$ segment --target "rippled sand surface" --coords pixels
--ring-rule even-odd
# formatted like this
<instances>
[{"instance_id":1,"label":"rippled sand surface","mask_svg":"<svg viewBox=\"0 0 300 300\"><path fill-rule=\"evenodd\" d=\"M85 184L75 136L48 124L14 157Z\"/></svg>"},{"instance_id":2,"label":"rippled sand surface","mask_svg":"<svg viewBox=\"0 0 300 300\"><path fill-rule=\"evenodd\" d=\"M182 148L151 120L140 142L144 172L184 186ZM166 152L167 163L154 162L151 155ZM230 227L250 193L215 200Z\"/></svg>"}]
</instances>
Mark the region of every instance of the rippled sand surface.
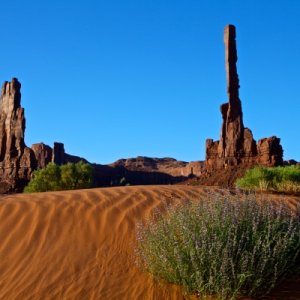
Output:
<instances>
[{"instance_id":1,"label":"rippled sand surface","mask_svg":"<svg viewBox=\"0 0 300 300\"><path fill-rule=\"evenodd\" d=\"M157 208L162 207L165 201L173 202L198 199L209 191L200 187L180 186L137 186L135 187L121 187L94 189L86 190L13 195L0 198L0 300L23 299L120 299L124 300L145 299L185 299L179 288L163 284L156 283L148 276L136 268L133 262L133 253L135 238L135 227L138 222L145 219ZM290 198L290 203L293 207L297 202L297 198Z\"/></svg>"}]
</instances>

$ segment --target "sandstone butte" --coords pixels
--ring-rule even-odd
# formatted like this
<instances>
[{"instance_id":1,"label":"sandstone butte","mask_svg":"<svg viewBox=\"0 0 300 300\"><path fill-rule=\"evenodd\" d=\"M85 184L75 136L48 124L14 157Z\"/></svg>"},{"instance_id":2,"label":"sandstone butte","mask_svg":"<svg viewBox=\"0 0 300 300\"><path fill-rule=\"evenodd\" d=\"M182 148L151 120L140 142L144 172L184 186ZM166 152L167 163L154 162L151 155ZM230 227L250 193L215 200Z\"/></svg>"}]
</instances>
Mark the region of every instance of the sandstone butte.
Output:
<instances>
[{"instance_id":1,"label":"sandstone butte","mask_svg":"<svg viewBox=\"0 0 300 300\"><path fill-rule=\"evenodd\" d=\"M242 175L245 170L255 165L272 166L283 165L283 152L280 139L275 136L261 139L256 143L250 129L244 127L243 120L242 104L239 98L239 82L237 67L236 31L234 25L227 25L224 32L226 73L228 102L221 105L220 109L223 121L221 128L220 141L214 141L210 139L206 139L206 161L186 162L178 161L171 158L156 158L140 157L129 159L122 159L110 165L93 164L95 177L94 186L105 186L118 185L121 178L125 177L130 184L169 184L183 181L190 177L196 177L201 184L230 186L238 176ZM87 161L80 157L68 154L64 151L64 144L55 142L53 148L42 143L34 144L28 148L24 142L25 126L24 108L21 107L21 83L14 77L11 82L4 82L0 102L0 193L15 192L20 192L29 181L34 170L45 167L48 163L53 162L60 165L70 162Z\"/></svg>"}]
</instances>

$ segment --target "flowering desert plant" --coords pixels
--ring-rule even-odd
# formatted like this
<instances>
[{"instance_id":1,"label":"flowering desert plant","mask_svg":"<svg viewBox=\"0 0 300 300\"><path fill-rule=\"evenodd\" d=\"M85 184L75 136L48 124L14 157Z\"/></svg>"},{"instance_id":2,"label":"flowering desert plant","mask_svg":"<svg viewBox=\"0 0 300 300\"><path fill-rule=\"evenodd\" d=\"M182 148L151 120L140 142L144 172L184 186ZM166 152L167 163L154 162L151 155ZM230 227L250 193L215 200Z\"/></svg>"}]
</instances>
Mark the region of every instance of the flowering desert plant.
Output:
<instances>
[{"instance_id":1,"label":"flowering desert plant","mask_svg":"<svg viewBox=\"0 0 300 300\"><path fill-rule=\"evenodd\" d=\"M197 202L191 202L177 206L168 206L165 213L158 213L145 224L139 224L137 231L137 261L140 267L158 279L162 279L168 282L182 285L188 293L195 293L204 298L209 295L215 295L219 299L234 299L239 295L256 296L267 294L273 287L286 278L299 272L300 230L299 213L290 211L286 206L266 200L258 202L253 195L242 195L236 196L213 194Z\"/></svg>"}]
</instances>

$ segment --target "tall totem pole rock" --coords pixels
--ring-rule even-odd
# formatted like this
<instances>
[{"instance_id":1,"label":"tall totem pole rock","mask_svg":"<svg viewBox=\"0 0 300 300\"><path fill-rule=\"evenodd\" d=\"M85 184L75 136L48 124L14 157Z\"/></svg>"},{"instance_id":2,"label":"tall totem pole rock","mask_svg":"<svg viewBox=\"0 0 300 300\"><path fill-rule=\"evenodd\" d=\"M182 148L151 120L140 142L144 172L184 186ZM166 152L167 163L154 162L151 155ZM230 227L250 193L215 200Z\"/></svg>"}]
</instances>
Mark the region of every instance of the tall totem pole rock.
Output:
<instances>
[{"instance_id":1,"label":"tall totem pole rock","mask_svg":"<svg viewBox=\"0 0 300 300\"><path fill-rule=\"evenodd\" d=\"M208 169L221 169L230 166L244 165L245 167L249 167L258 164L270 166L282 164L282 148L280 144L280 139L273 137L268 139L264 139L263 142L259 142L257 147L250 129L244 127L243 120L243 115L241 102L239 98L239 79L236 66L237 60L236 35L236 31L234 25L226 25L224 32L225 54L226 77L227 85L228 102L220 106L223 121L221 129L220 141L214 141L209 138L206 142L206 165Z\"/></svg>"},{"instance_id":2,"label":"tall totem pole rock","mask_svg":"<svg viewBox=\"0 0 300 300\"><path fill-rule=\"evenodd\" d=\"M226 80L227 78L227 91L229 102L221 105L221 112L223 120L223 123L221 131L221 136L218 151L221 157L230 157L234 158L240 156L242 150L243 142L242 144L244 126L243 125L243 118L241 104L239 97L239 81L236 64L237 60L237 54L235 36L235 26L230 25L226 26L224 34L225 52Z\"/></svg>"}]
</instances>

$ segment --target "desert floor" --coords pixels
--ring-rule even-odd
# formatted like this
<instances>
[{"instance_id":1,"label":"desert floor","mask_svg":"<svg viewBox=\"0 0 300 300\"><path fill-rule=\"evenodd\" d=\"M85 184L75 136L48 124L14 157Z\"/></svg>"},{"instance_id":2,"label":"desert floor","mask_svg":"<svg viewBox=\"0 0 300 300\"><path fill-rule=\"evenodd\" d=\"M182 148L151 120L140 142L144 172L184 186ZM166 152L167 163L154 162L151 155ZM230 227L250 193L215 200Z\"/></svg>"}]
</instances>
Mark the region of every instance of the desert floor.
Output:
<instances>
[{"instance_id":1,"label":"desert floor","mask_svg":"<svg viewBox=\"0 0 300 300\"><path fill-rule=\"evenodd\" d=\"M135 267L134 260L134 248L136 224L145 219L157 208L162 207L165 201L172 202L198 199L210 190L207 188L184 186L146 186L106 188L74 191L13 195L0 197L0 299L8 300L13 299L118 299L126 300L143 299L163 300L168 299L186 299L179 288L165 284L158 284ZM268 299L300 299L300 280L295 280L278 288ZM283 201L294 207L300 200L299 198L278 196L278 200Z\"/></svg>"}]
</instances>

